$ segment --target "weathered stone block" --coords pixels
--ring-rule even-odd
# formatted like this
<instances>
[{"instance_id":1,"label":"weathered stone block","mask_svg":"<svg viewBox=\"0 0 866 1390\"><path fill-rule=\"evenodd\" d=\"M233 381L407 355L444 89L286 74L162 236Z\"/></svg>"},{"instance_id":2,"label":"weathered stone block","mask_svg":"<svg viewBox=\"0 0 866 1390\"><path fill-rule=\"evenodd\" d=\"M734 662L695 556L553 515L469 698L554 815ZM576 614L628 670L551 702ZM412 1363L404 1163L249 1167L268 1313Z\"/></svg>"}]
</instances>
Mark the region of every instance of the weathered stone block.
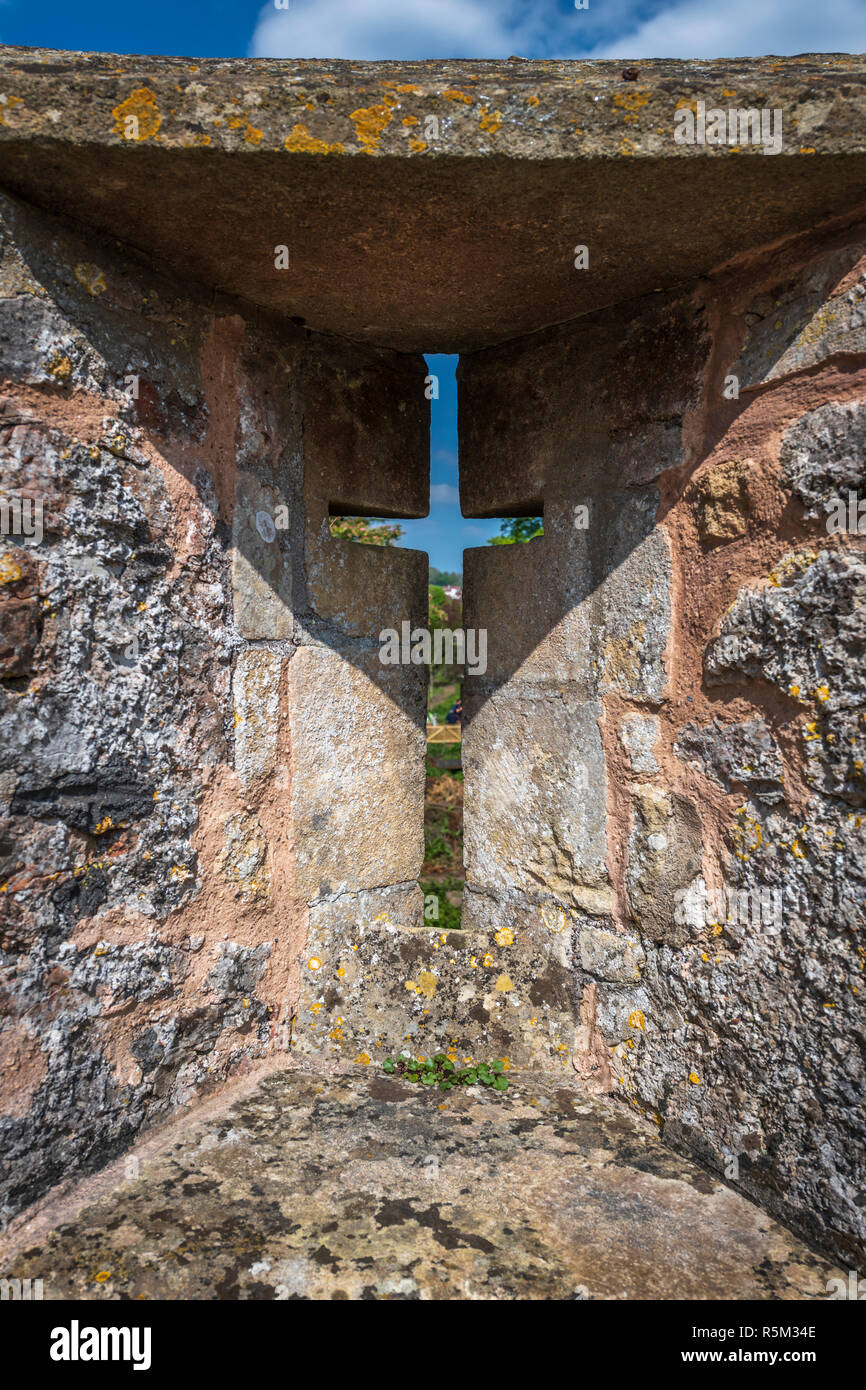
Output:
<instances>
[{"instance_id":1,"label":"weathered stone block","mask_svg":"<svg viewBox=\"0 0 866 1390\"><path fill-rule=\"evenodd\" d=\"M292 809L299 895L307 901L417 879L423 859L424 731L424 667L383 667L375 654L356 654L354 660L320 647L301 647L288 665L288 696L292 759Z\"/></svg>"},{"instance_id":2,"label":"weathered stone block","mask_svg":"<svg viewBox=\"0 0 866 1390\"><path fill-rule=\"evenodd\" d=\"M615 690L635 701L661 701L668 683L664 655L670 634L672 564L668 539L662 527L656 525L657 494L654 488L635 493L617 493L604 496L597 523L603 552L603 570L598 576L593 599L595 642L598 653L600 693Z\"/></svg>"},{"instance_id":3,"label":"weathered stone block","mask_svg":"<svg viewBox=\"0 0 866 1390\"><path fill-rule=\"evenodd\" d=\"M866 672L860 659L866 640L866 613L861 598L866 577L866 561L859 551L820 550L788 553L765 582L743 588L721 622L718 636L709 644L704 658L708 681L715 683L726 679L760 676L803 703L814 702L829 713L866 705Z\"/></svg>"},{"instance_id":4,"label":"weathered stone block","mask_svg":"<svg viewBox=\"0 0 866 1390\"><path fill-rule=\"evenodd\" d=\"M682 945L688 937L687 926L678 920L678 892L685 889L700 870L702 845L700 820L694 806L683 796L648 786L634 797L635 818L629 844L626 880L631 908L643 935L652 941L663 941L673 945Z\"/></svg>"},{"instance_id":5,"label":"weathered stone block","mask_svg":"<svg viewBox=\"0 0 866 1390\"><path fill-rule=\"evenodd\" d=\"M465 784L465 863L469 883L498 890L517 889L537 900L548 898L600 915L611 909L612 893L605 862L606 780L603 750L598 725L600 706L574 696L567 688L514 696L506 692L482 701L472 696L463 748Z\"/></svg>"},{"instance_id":6,"label":"weathered stone block","mask_svg":"<svg viewBox=\"0 0 866 1390\"><path fill-rule=\"evenodd\" d=\"M308 944L301 961L302 985L294 1036L298 1050L351 1060L380 1059L404 1049L416 1057L441 1050L479 1060L502 1056L522 1065L565 1070L570 1055L577 995L573 956L574 925L569 914L549 904L546 924L540 908L513 900L497 930L492 929L490 903L468 891L464 900L466 930L448 933L422 926L418 888L398 888L351 895L312 906Z\"/></svg>"},{"instance_id":7,"label":"weathered stone block","mask_svg":"<svg viewBox=\"0 0 866 1390\"><path fill-rule=\"evenodd\" d=\"M292 569L288 541L289 517L287 504L273 488L263 486L251 473L240 473L237 480L232 535L232 591L235 624L241 636L250 639L290 639L292 635Z\"/></svg>"},{"instance_id":8,"label":"weathered stone block","mask_svg":"<svg viewBox=\"0 0 866 1390\"><path fill-rule=\"evenodd\" d=\"M698 528L701 539L709 545L733 539L747 533L749 504L747 482L750 462L736 459L715 464L700 475L697 486L697 504Z\"/></svg>"},{"instance_id":9,"label":"weathered stone block","mask_svg":"<svg viewBox=\"0 0 866 1390\"><path fill-rule=\"evenodd\" d=\"M734 789L735 784L744 786L761 802L772 804L782 800L784 793L784 769L777 745L764 721L757 719L725 726L717 719L702 727L692 724L683 727L678 736L676 751L679 757L695 760L706 774L729 791Z\"/></svg>"},{"instance_id":10,"label":"weathered stone block","mask_svg":"<svg viewBox=\"0 0 866 1390\"><path fill-rule=\"evenodd\" d=\"M638 773L653 773L658 771L658 763L653 750L661 735L660 721L654 716L644 716L630 713L621 720L618 731L620 741L626 753L631 771Z\"/></svg>"},{"instance_id":11,"label":"weathered stone block","mask_svg":"<svg viewBox=\"0 0 866 1390\"><path fill-rule=\"evenodd\" d=\"M601 927L592 926L581 929L579 936L580 958L581 967L598 980L622 984L632 984L640 978L646 956L639 939Z\"/></svg>"},{"instance_id":12,"label":"weathered stone block","mask_svg":"<svg viewBox=\"0 0 866 1390\"><path fill-rule=\"evenodd\" d=\"M783 484L792 490L803 505L808 518L825 517L840 498L847 506L851 490L861 497L866 491L866 402L830 403L803 416L785 432L780 449L781 476Z\"/></svg>"},{"instance_id":13,"label":"weathered stone block","mask_svg":"<svg viewBox=\"0 0 866 1390\"><path fill-rule=\"evenodd\" d=\"M761 294L746 311L746 335L739 357L730 370L738 377L741 388L756 386L813 366L838 353L858 353L866 349L866 271L863 267L863 243L833 252L810 264L799 276L773 291Z\"/></svg>"},{"instance_id":14,"label":"weathered stone block","mask_svg":"<svg viewBox=\"0 0 866 1390\"><path fill-rule=\"evenodd\" d=\"M245 789L258 779L272 774L276 765L281 674L285 659L279 651L258 647L241 651L236 658L233 686L235 729L235 769L242 785Z\"/></svg>"}]
</instances>

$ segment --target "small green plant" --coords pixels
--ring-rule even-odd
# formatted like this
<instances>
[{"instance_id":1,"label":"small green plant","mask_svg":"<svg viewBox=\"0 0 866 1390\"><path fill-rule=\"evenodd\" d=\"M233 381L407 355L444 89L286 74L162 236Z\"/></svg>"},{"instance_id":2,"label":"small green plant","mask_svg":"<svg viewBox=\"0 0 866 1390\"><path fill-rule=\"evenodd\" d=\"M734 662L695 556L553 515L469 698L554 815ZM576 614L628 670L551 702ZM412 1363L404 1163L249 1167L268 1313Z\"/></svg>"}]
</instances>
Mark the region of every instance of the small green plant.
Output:
<instances>
[{"instance_id":1,"label":"small green plant","mask_svg":"<svg viewBox=\"0 0 866 1390\"><path fill-rule=\"evenodd\" d=\"M463 880L453 877L442 880L423 879L420 885L426 901L434 895L438 903L438 914L428 924L443 932L459 931L461 927L462 908L448 899L448 892L462 892L464 885Z\"/></svg>"},{"instance_id":2,"label":"small green plant","mask_svg":"<svg viewBox=\"0 0 866 1390\"><path fill-rule=\"evenodd\" d=\"M482 1085L504 1093L508 1088L508 1081L504 1074L504 1063L499 1059L489 1063L481 1062L471 1066L459 1067L442 1052L420 1062L416 1059L400 1056L396 1059L387 1058L383 1063L383 1070L390 1075L399 1075L410 1081L427 1086L437 1085L443 1091L462 1085Z\"/></svg>"}]
</instances>

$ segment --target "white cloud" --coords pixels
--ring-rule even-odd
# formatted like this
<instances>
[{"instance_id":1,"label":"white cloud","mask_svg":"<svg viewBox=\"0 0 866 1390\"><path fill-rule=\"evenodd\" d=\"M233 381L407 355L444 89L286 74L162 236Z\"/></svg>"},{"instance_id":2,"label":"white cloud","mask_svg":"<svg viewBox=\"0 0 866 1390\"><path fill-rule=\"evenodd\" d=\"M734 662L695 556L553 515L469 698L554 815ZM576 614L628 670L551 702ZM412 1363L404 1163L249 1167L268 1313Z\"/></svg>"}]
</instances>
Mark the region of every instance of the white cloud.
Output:
<instances>
[{"instance_id":1,"label":"white cloud","mask_svg":"<svg viewBox=\"0 0 866 1390\"><path fill-rule=\"evenodd\" d=\"M542 49L546 24L537 14L537 6L517 0L290 0L289 10L277 10L271 3L261 10L250 48L251 57L337 58L365 60L527 56Z\"/></svg>"},{"instance_id":2,"label":"white cloud","mask_svg":"<svg viewBox=\"0 0 866 1390\"><path fill-rule=\"evenodd\" d=\"M654 14L647 18L647 0L590 0L590 9L577 11L554 0L289 0L289 10L277 10L271 0L260 12L250 47L251 56L286 58L400 59L544 57L643 58L713 58L813 52L866 52L866 7L861 0L686 0L656 0ZM600 35L613 33L619 37L600 39Z\"/></svg>"},{"instance_id":3,"label":"white cloud","mask_svg":"<svg viewBox=\"0 0 866 1390\"><path fill-rule=\"evenodd\" d=\"M790 55L811 52L843 52L860 53L866 51L866 8L861 0L762 0L758 5L752 0L688 0L684 3L671 5L650 19L632 24L614 41L598 45L588 56L595 58L700 58L759 56L767 54Z\"/></svg>"},{"instance_id":4,"label":"white cloud","mask_svg":"<svg viewBox=\"0 0 866 1390\"><path fill-rule=\"evenodd\" d=\"M459 502L459 489L453 485L445 483L431 485L430 494L431 503L437 503L451 505L457 505Z\"/></svg>"}]
</instances>

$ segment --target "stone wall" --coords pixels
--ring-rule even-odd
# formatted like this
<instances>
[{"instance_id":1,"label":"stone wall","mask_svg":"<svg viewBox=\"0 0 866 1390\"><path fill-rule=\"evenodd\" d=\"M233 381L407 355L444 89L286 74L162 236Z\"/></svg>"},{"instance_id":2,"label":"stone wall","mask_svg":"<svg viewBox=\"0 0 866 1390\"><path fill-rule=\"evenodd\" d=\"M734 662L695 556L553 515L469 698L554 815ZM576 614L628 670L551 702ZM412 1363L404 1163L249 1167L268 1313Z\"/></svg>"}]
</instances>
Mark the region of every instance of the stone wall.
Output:
<instances>
[{"instance_id":1,"label":"stone wall","mask_svg":"<svg viewBox=\"0 0 866 1390\"><path fill-rule=\"evenodd\" d=\"M2 1121L4 1219L60 1179L98 1166L127 1146L142 1128L271 1052L288 1049L308 943L361 901L411 914L422 853L423 691L416 668L376 687L373 666L379 627L396 610L419 622L426 602L423 556L374 553L329 536L328 509L425 508L427 490L427 410L422 359L351 347L195 287L95 237L79 238L43 214L4 198L0 302L2 493L25 509L4 528L0 599L0 798L2 802ZM348 764L338 740L352 744Z\"/></svg>"},{"instance_id":2,"label":"stone wall","mask_svg":"<svg viewBox=\"0 0 866 1390\"><path fill-rule=\"evenodd\" d=\"M863 1180L864 799L866 567L863 534L833 531L834 498L864 495L866 441L866 238L857 228L793 241L671 296L658 294L461 360L462 505L469 515L532 514L543 502L545 536L527 545L466 553L466 624L488 628L492 659L486 676L467 681L466 788L467 926L495 937L489 972L508 974L513 1058L561 1066L570 1023L574 1066L587 1086L617 1095L658 1125L667 1141L692 1152L843 1259L857 1260L864 1247Z\"/></svg>"}]
</instances>

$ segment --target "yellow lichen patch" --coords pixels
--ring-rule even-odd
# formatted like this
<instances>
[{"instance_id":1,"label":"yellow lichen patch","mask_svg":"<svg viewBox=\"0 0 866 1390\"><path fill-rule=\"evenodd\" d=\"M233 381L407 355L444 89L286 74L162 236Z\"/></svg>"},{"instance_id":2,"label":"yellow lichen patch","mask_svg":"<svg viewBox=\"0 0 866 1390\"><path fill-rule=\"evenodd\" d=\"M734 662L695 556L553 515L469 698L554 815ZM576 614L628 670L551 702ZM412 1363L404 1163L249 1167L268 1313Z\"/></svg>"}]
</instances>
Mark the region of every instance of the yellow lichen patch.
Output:
<instances>
[{"instance_id":1,"label":"yellow lichen patch","mask_svg":"<svg viewBox=\"0 0 866 1390\"><path fill-rule=\"evenodd\" d=\"M627 92L619 92L614 95L614 105L623 110L623 119L626 124L637 124L640 110L648 103L651 94L648 89L635 89Z\"/></svg>"},{"instance_id":2,"label":"yellow lichen patch","mask_svg":"<svg viewBox=\"0 0 866 1390\"><path fill-rule=\"evenodd\" d=\"M805 572L817 559L817 552L812 550L804 550L789 553L768 573L768 580L776 587L780 587L783 582Z\"/></svg>"},{"instance_id":3,"label":"yellow lichen patch","mask_svg":"<svg viewBox=\"0 0 866 1390\"><path fill-rule=\"evenodd\" d=\"M356 1063L364 1065L370 1065L371 1061L371 1057L366 1052L362 1052L354 1059Z\"/></svg>"},{"instance_id":4,"label":"yellow lichen patch","mask_svg":"<svg viewBox=\"0 0 866 1390\"><path fill-rule=\"evenodd\" d=\"M110 816L106 815L96 826L94 829L94 835L100 835L106 833L109 829L113 828L113 823Z\"/></svg>"},{"instance_id":5,"label":"yellow lichen patch","mask_svg":"<svg viewBox=\"0 0 866 1390\"><path fill-rule=\"evenodd\" d=\"M244 137L245 143L255 145L259 144L263 138L263 134L262 130L255 127L249 122L246 122L244 130Z\"/></svg>"},{"instance_id":6,"label":"yellow lichen patch","mask_svg":"<svg viewBox=\"0 0 866 1390\"><path fill-rule=\"evenodd\" d=\"M761 824L747 813L744 807L737 809L736 815L739 823L733 827L731 836L737 856L742 859L747 859L750 853L760 848L763 842L763 832Z\"/></svg>"},{"instance_id":7,"label":"yellow lichen patch","mask_svg":"<svg viewBox=\"0 0 866 1390\"><path fill-rule=\"evenodd\" d=\"M14 96L4 96L2 101L0 101L0 125L5 125L5 119L6 113L22 102L21 98Z\"/></svg>"},{"instance_id":8,"label":"yellow lichen patch","mask_svg":"<svg viewBox=\"0 0 866 1390\"><path fill-rule=\"evenodd\" d=\"M632 1012L628 1018L628 1026L637 1029L641 1031L645 1031L645 1017L641 1010L637 1009Z\"/></svg>"},{"instance_id":9,"label":"yellow lichen patch","mask_svg":"<svg viewBox=\"0 0 866 1390\"><path fill-rule=\"evenodd\" d=\"M494 963L492 955L488 953L483 957L482 964L485 968L490 968Z\"/></svg>"},{"instance_id":10,"label":"yellow lichen patch","mask_svg":"<svg viewBox=\"0 0 866 1390\"><path fill-rule=\"evenodd\" d=\"M69 357L56 350L46 364L46 372L61 382L69 381L73 373L73 366Z\"/></svg>"},{"instance_id":11,"label":"yellow lichen patch","mask_svg":"<svg viewBox=\"0 0 866 1390\"><path fill-rule=\"evenodd\" d=\"M284 141L283 148L290 152L298 152L324 154L341 154L345 152L344 146L339 143L329 144L312 136L306 126L302 124L296 124Z\"/></svg>"},{"instance_id":12,"label":"yellow lichen patch","mask_svg":"<svg viewBox=\"0 0 866 1390\"><path fill-rule=\"evenodd\" d=\"M318 971L322 966L322 960L314 956L308 959L308 968L312 971Z\"/></svg>"},{"instance_id":13,"label":"yellow lichen patch","mask_svg":"<svg viewBox=\"0 0 866 1390\"><path fill-rule=\"evenodd\" d=\"M9 553L5 553L0 558L0 584L7 584L14 583L22 578L22 572L20 568Z\"/></svg>"},{"instance_id":14,"label":"yellow lichen patch","mask_svg":"<svg viewBox=\"0 0 866 1390\"><path fill-rule=\"evenodd\" d=\"M474 103L474 96L467 94L457 89L445 89L441 95L452 101L458 101L470 105Z\"/></svg>"},{"instance_id":15,"label":"yellow lichen patch","mask_svg":"<svg viewBox=\"0 0 866 1390\"><path fill-rule=\"evenodd\" d=\"M405 127L410 127L418 124L418 118L412 114L402 119L402 125Z\"/></svg>"},{"instance_id":16,"label":"yellow lichen patch","mask_svg":"<svg viewBox=\"0 0 866 1390\"><path fill-rule=\"evenodd\" d=\"M494 938L498 945L503 946L510 946L514 941L514 934L509 928L503 927L496 932Z\"/></svg>"},{"instance_id":17,"label":"yellow lichen patch","mask_svg":"<svg viewBox=\"0 0 866 1390\"><path fill-rule=\"evenodd\" d=\"M422 95L423 89L413 84L401 84L396 87L397 91L404 94L409 94Z\"/></svg>"},{"instance_id":18,"label":"yellow lichen patch","mask_svg":"<svg viewBox=\"0 0 866 1390\"><path fill-rule=\"evenodd\" d=\"M105 292L106 286L104 274L99 267L89 263L77 263L74 268L74 273L77 280L84 286L88 293L95 297Z\"/></svg>"},{"instance_id":19,"label":"yellow lichen patch","mask_svg":"<svg viewBox=\"0 0 866 1390\"><path fill-rule=\"evenodd\" d=\"M429 999L432 999L435 992L438 981L436 975L429 971L424 970L418 973L417 988L417 993L423 995Z\"/></svg>"},{"instance_id":20,"label":"yellow lichen patch","mask_svg":"<svg viewBox=\"0 0 866 1390\"><path fill-rule=\"evenodd\" d=\"M515 987L510 977L506 974L501 974L497 979L495 989L499 992L504 993L512 991Z\"/></svg>"},{"instance_id":21,"label":"yellow lichen patch","mask_svg":"<svg viewBox=\"0 0 866 1390\"><path fill-rule=\"evenodd\" d=\"M479 123L480 129L490 134L495 134L504 122L500 110L490 111L485 106L482 111Z\"/></svg>"},{"instance_id":22,"label":"yellow lichen patch","mask_svg":"<svg viewBox=\"0 0 866 1390\"><path fill-rule=\"evenodd\" d=\"M366 153L373 154L378 147L382 133L392 118L392 106L396 104L394 97L386 97L382 104L365 108L359 108L350 114L350 118L355 124L357 136Z\"/></svg>"},{"instance_id":23,"label":"yellow lichen patch","mask_svg":"<svg viewBox=\"0 0 866 1390\"><path fill-rule=\"evenodd\" d=\"M145 86L134 90L126 99L113 109L115 120L115 132L124 139L139 142L155 137L160 128L162 121L153 92Z\"/></svg>"},{"instance_id":24,"label":"yellow lichen patch","mask_svg":"<svg viewBox=\"0 0 866 1390\"><path fill-rule=\"evenodd\" d=\"M532 107L536 107L539 103L539 99L537 95L533 95L525 99L528 105Z\"/></svg>"},{"instance_id":25,"label":"yellow lichen patch","mask_svg":"<svg viewBox=\"0 0 866 1390\"><path fill-rule=\"evenodd\" d=\"M700 1084L700 1077L693 1071L689 1073L688 1079L691 1083L696 1085Z\"/></svg>"},{"instance_id":26,"label":"yellow lichen patch","mask_svg":"<svg viewBox=\"0 0 866 1390\"><path fill-rule=\"evenodd\" d=\"M322 1002L314 1002L310 1007L309 1012L315 1014L319 1014L323 1008Z\"/></svg>"},{"instance_id":27,"label":"yellow lichen patch","mask_svg":"<svg viewBox=\"0 0 866 1390\"><path fill-rule=\"evenodd\" d=\"M423 153L427 148L426 142L416 139L411 139L409 142L410 151L414 153Z\"/></svg>"}]
</instances>

